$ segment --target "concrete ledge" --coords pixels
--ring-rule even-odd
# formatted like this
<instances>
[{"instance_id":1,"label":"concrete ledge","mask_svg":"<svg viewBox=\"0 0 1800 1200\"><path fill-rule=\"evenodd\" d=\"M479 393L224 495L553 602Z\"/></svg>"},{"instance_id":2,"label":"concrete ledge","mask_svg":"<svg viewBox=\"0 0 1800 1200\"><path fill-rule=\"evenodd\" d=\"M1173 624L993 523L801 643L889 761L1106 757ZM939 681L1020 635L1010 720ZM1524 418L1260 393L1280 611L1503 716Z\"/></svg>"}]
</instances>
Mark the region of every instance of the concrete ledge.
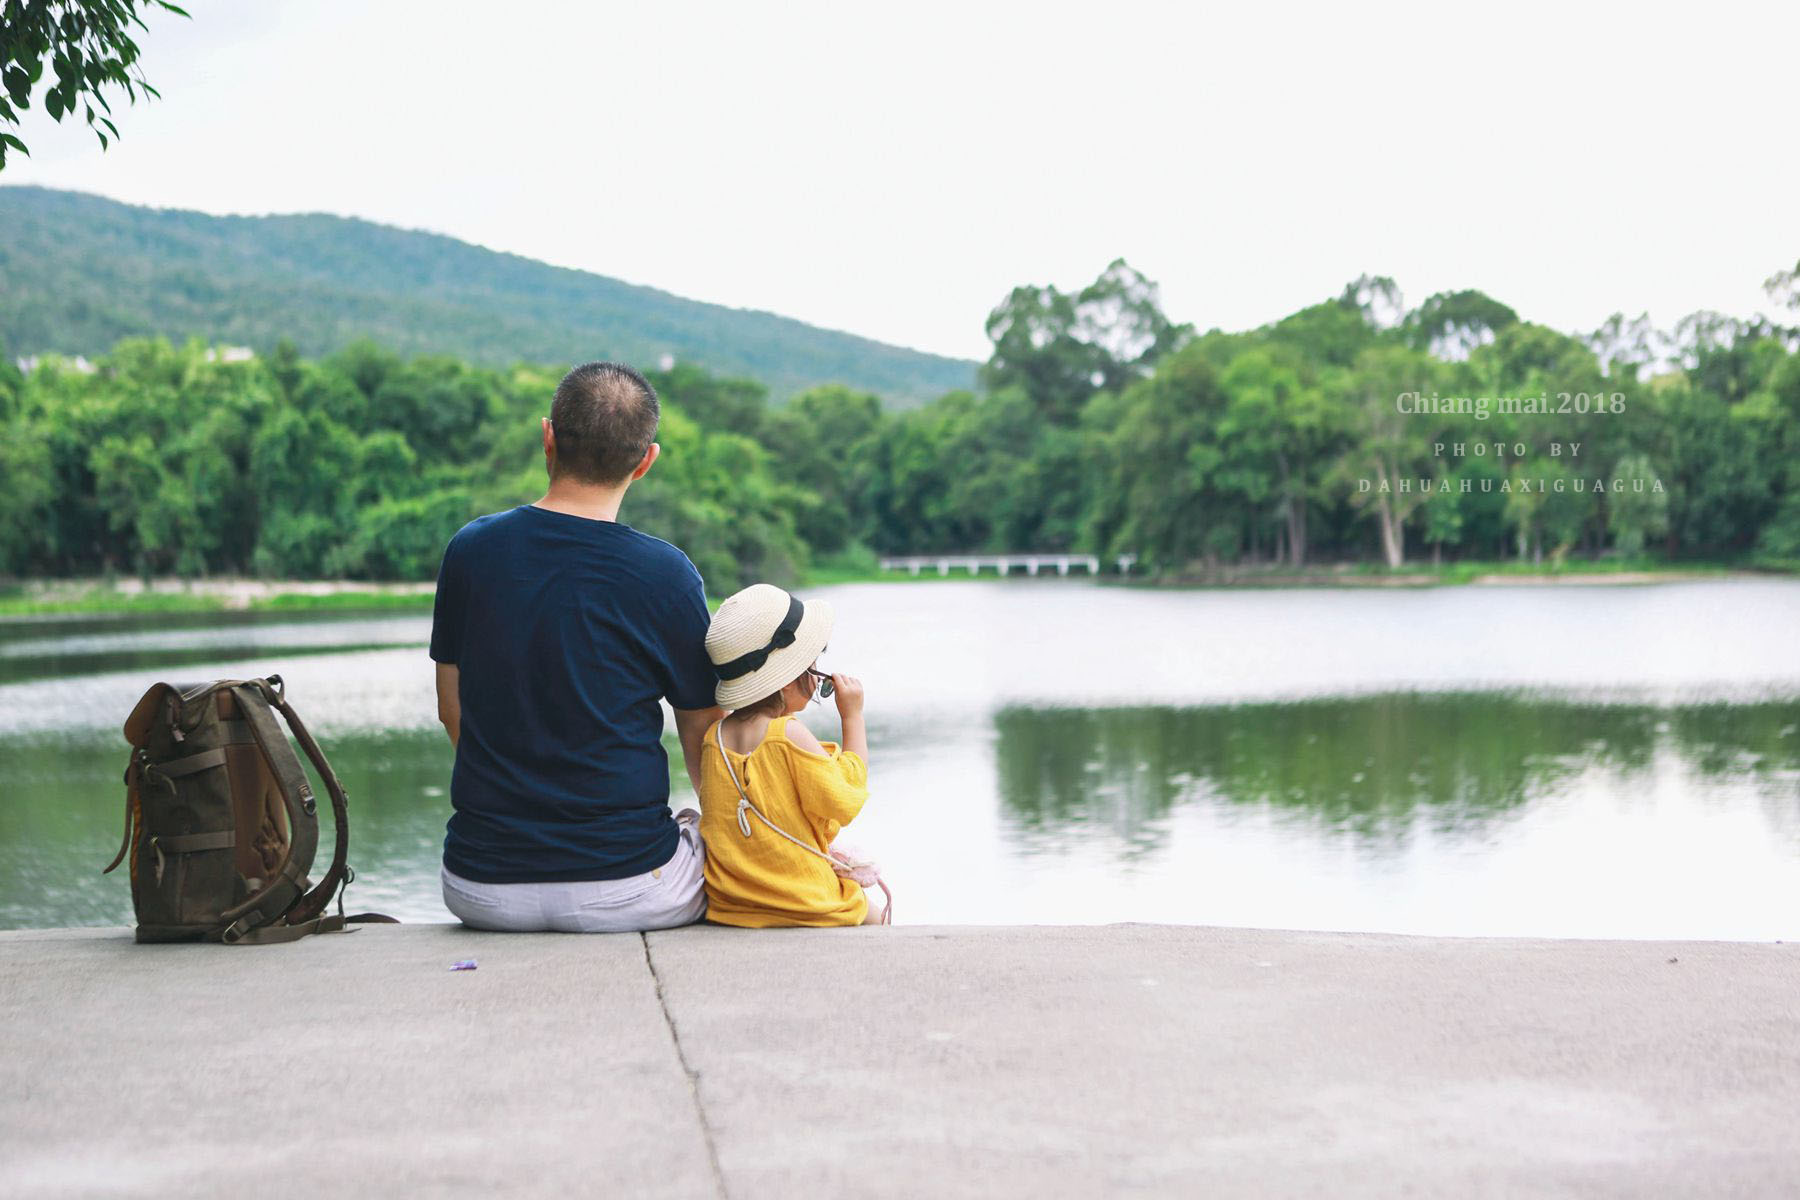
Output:
<instances>
[{"instance_id":1,"label":"concrete ledge","mask_svg":"<svg viewBox=\"0 0 1800 1200\"><path fill-rule=\"evenodd\" d=\"M482 935L451 925L405 925L272 947L135 947L124 929L0 933L0 1194L228 1196L331 1188L359 1193L671 1196L1314 1195L1683 1195L1800 1193L1800 949L1792 945L1448 939L1153 926L740 931L703 927L642 936Z\"/></svg>"}]
</instances>

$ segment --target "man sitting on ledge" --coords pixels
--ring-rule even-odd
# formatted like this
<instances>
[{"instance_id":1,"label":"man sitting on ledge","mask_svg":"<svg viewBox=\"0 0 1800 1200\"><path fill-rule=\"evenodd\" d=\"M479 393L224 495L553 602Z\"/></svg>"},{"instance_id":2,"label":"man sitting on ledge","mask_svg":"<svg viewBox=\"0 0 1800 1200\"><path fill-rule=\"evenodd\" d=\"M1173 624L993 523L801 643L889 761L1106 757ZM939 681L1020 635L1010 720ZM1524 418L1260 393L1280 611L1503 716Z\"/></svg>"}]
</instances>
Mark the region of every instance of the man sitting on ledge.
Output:
<instances>
[{"instance_id":1,"label":"man sitting on ledge","mask_svg":"<svg viewBox=\"0 0 1800 1200\"><path fill-rule=\"evenodd\" d=\"M712 702L716 679L703 645L709 620L701 576L682 550L616 521L626 491L657 459L658 400L648 380L628 366L593 362L572 369L558 386L542 437L550 488L538 502L474 519L451 539L440 567L431 638L440 717L456 750L442 874L444 903L465 925L496 931L635 932L688 924L705 915L702 849L696 812L670 813L661 699L672 705L690 779L697 779L701 737L723 714Z\"/></svg>"}]
</instances>

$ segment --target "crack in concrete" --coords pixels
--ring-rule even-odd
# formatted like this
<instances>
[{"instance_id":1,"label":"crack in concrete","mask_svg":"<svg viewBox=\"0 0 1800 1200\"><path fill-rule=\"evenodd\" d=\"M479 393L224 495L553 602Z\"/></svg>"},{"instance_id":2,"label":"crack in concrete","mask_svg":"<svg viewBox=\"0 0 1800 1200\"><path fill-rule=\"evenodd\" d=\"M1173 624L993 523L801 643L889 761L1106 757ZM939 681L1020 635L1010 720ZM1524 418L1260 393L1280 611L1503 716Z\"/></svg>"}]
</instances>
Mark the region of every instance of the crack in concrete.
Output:
<instances>
[{"instance_id":1,"label":"crack in concrete","mask_svg":"<svg viewBox=\"0 0 1800 1200\"><path fill-rule=\"evenodd\" d=\"M676 1024L668 1005L661 976L656 968L647 933L640 932L647 967L653 982L657 999L676 1052L679 1063L687 1079L695 1113L701 1130L717 1192L723 1200L729 1200L729 1195L719 1158L713 1129L701 1098L699 1087L699 1073L689 1062Z\"/></svg>"}]
</instances>

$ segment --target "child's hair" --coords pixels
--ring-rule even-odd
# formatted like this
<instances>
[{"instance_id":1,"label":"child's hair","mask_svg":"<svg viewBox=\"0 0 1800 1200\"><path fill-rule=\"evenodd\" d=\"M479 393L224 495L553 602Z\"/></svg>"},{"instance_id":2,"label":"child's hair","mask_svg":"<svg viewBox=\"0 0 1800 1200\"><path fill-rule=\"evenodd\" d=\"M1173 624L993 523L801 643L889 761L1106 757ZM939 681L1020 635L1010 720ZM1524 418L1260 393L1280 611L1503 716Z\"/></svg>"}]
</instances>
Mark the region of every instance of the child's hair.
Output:
<instances>
[{"instance_id":1,"label":"child's hair","mask_svg":"<svg viewBox=\"0 0 1800 1200\"><path fill-rule=\"evenodd\" d=\"M804 673L784 687L754 702L742 706L735 711L742 713L771 716L771 718L781 716L785 710L782 694L785 688L805 677Z\"/></svg>"}]
</instances>

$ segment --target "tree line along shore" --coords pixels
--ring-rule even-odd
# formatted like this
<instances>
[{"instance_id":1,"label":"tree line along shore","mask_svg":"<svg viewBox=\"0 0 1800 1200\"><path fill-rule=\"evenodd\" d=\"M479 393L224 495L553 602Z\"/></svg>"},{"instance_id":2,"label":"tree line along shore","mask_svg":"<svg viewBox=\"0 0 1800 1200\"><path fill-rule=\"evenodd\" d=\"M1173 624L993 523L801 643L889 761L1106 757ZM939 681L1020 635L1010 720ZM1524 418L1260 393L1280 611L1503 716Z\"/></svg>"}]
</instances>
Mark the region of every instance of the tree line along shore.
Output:
<instances>
[{"instance_id":1,"label":"tree line along shore","mask_svg":"<svg viewBox=\"0 0 1800 1200\"><path fill-rule=\"evenodd\" d=\"M765 386L680 363L647 372L663 400L662 459L631 492L622 518L687 550L717 595L758 579L790 584L878 577L877 556L995 551L1134 555L1141 579L1164 582L1331 582L1385 571L1456 583L1499 573L1572 574L1790 568L1800 561L1800 332L1775 322L1696 314L1667 335L1623 317L1584 337L1533 324L1479 291L1440 294L1407 311L1390 280L1363 277L1336 296L1253 331L1199 333L1164 316L1155 285L1120 261L1079 292L1020 286L992 311L980 387L897 411L869 392L823 385L774 404ZM430 581L447 537L471 517L535 499L544 486L538 425L564 364L491 368L436 354L404 358L367 341L309 360L284 342L251 354L224 354L204 343L127 338L92 365L54 357L0 368L0 577L18 580L244 576L263 580ZM291 590L245 603L330 606L350 600ZM1772 295L1792 299L1791 271L1770 281ZM17 608L34 602L17 588L0 602ZM1535 398L1533 405L1479 403L1490 397ZM112 604L102 587L81 603Z\"/></svg>"}]
</instances>

